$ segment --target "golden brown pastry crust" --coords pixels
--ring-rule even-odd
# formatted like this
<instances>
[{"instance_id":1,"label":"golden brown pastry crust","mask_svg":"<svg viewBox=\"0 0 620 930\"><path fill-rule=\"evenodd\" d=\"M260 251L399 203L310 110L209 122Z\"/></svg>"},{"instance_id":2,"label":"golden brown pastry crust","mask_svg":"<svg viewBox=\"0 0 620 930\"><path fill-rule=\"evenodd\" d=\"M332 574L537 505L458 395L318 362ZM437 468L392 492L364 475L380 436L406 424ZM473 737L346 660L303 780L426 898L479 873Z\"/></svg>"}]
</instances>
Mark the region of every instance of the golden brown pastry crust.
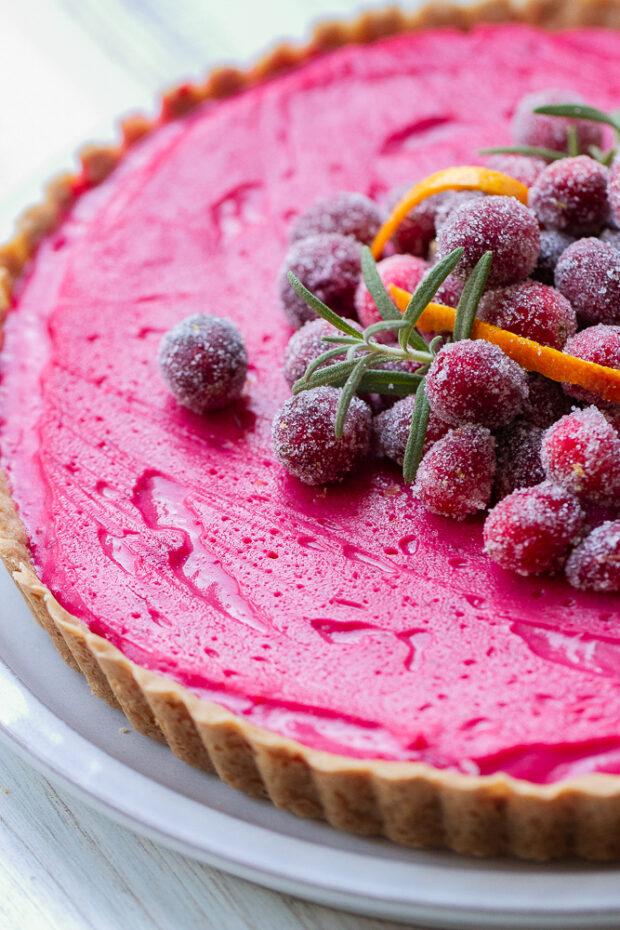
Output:
<instances>
[{"instance_id":1,"label":"golden brown pastry crust","mask_svg":"<svg viewBox=\"0 0 620 930\"><path fill-rule=\"evenodd\" d=\"M441 847L476 856L509 855L538 860L568 856L596 859L620 858L620 777L598 774L541 786L499 774L483 777L463 775L422 764L353 759L314 750L250 724L219 706L202 700L172 680L138 666L62 608L49 589L36 576L24 532L4 478L0 472L0 555L38 622L48 632L66 663L84 674L94 694L123 711L135 729L165 743L185 762L218 776L228 784L251 795L268 798L279 807L304 817L325 819L334 826L361 835L383 835L396 842L419 847ZM468 29L481 22L516 21L552 29L582 26L620 27L619 0L533 0L515 6L507 0L490 0L469 8L436 2L410 15L393 8L367 13L351 22L327 22L317 27L310 43L304 47L280 45L246 72L227 67L214 70L202 86L183 85L164 94L159 117L132 116L122 123L120 144L85 147L80 154L82 171L79 182L94 186L105 179L130 147L163 122L183 116L202 101L224 97L291 68L320 53L350 43L368 42L399 32L441 26ZM16 282L41 239L56 228L74 201L78 177L66 174L48 184L44 202L27 210L18 221L13 239L0 249L0 322L9 305Z\"/></svg>"}]
</instances>

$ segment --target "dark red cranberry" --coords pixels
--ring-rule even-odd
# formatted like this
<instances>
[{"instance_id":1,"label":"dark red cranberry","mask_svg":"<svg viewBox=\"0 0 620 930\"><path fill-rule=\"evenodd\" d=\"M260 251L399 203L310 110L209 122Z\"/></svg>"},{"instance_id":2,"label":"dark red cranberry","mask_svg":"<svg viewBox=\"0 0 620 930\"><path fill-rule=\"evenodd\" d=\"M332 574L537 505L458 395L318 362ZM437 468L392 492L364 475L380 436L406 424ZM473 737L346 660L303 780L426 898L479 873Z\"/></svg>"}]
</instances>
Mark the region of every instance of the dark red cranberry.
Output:
<instances>
[{"instance_id":1,"label":"dark red cranberry","mask_svg":"<svg viewBox=\"0 0 620 930\"><path fill-rule=\"evenodd\" d=\"M531 423L544 429L548 428L561 417L570 412L572 404L564 392L560 384L534 372L529 372L527 376L528 384L528 396L523 407L523 417Z\"/></svg>"},{"instance_id":2,"label":"dark red cranberry","mask_svg":"<svg viewBox=\"0 0 620 930\"><path fill-rule=\"evenodd\" d=\"M391 408L380 413L375 419L373 425L377 452L402 467L411 424L415 395L408 395L395 403ZM424 448L424 453L449 431L450 427L431 412L428 423Z\"/></svg>"},{"instance_id":3,"label":"dark red cranberry","mask_svg":"<svg viewBox=\"0 0 620 930\"><path fill-rule=\"evenodd\" d=\"M564 250L575 241L574 237L556 230L541 230L541 246L537 264L532 277L542 283L553 286L555 270L558 261Z\"/></svg>"},{"instance_id":4,"label":"dark red cranberry","mask_svg":"<svg viewBox=\"0 0 620 930\"><path fill-rule=\"evenodd\" d=\"M428 268L427 264L423 259L410 255L393 255L380 261L376 266L383 283L386 287L391 284L412 292L417 288ZM360 280L355 296L355 309L362 326L366 327L382 319L370 294L363 280ZM377 341L393 341L395 335L391 332L382 337L377 337Z\"/></svg>"},{"instance_id":5,"label":"dark red cranberry","mask_svg":"<svg viewBox=\"0 0 620 930\"><path fill-rule=\"evenodd\" d=\"M547 166L530 190L529 204L544 227L562 231L575 236L597 234L607 221L609 214L607 191L608 169L595 159L584 155L576 157L561 159Z\"/></svg>"},{"instance_id":6,"label":"dark red cranberry","mask_svg":"<svg viewBox=\"0 0 620 930\"><path fill-rule=\"evenodd\" d=\"M605 522L592 531L572 552L566 564L566 575L571 585L579 589L601 592L620 592L620 520Z\"/></svg>"},{"instance_id":7,"label":"dark red cranberry","mask_svg":"<svg viewBox=\"0 0 620 930\"><path fill-rule=\"evenodd\" d=\"M540 457L543 429L520 418L514 423L498 432L496 436L496 453L497 465L494 488L494 497L499 500L520 488L535 485L546 479Z\"/></svg>"},{"instance_id":8,"label":"dark red cranberry","mask_svg":"<svg viewBox=\"0 0 620 930\"><path fill-rule=\"evenodd\" d=\"M309 364L320 355L336 346L323 340L324 336L342 335L333 326L322 318L318 318L307 322L296 332L291 337L285 351L282 370L286 381L291 386L303 376ZM332 360L320 367L344 360L339 355ZM346 321L353 327L360 328L356 322L350 320ZM342 347L342 355L347 351L347 347Z\"/></svg>"},{"instance_id":9,"label":"dark red cranberry","mask_svg":"<svg viewBox=\"0 0 620 930\"><path fill-rule=\"evenodd\" d=\"M616 224L620 226L620 158L615 158L610 168L608 184L608 197L612 217Z\"/></svg>"},{"instance_id":10,"label":"dark red cranberry","mask_svg":"<svg viewBox=\"0 0 620 930\"><path fill-rule=\"evenodd\" d=\"M434 513L460 520L485 509L491 497L495 467L494 439L489 430L477 425L466 425L456 429L452 429L433 444L420 463L413 489L413 493L427 509Z\"/></svg>"},{"instance_id":11,"label":"dark red cranberry","mask_svg":"<svg viewBox=\"0 0 620 930\"><path fill-rule=\"evenodd\" d=\"M556 571L562 567L571 549L579 540L584 528L585 514L577 499L564 489L548 481L535 486L517 490L497 503L487 516L484 527L484 543L487 554L503 568L525 575Z\"/></svg>"},{"instance_id":12,"label":"dark red cranberry","mask_svg":"<svg viewBox=\"0 0 620 930\"><path fill-rule=\"evenodd\" d=\"M377 205L363 194L354 192L341 192L332 196L320 198L305 211L293 222L290 232L290 241L294 242L311 236L334 233L351 237L367 245L372 242L382 223L382 215Z\"/></svg>"},{"instance_id":13,"label":"dark red cranberry","mask_svg":"<svg viewBox=\"0 0 620 930\"><path fill-rule=\"evenodd\" d=\"M526 373L518 364L506 356L499 347L484 341L464 340L445 345L439 352L430 367L426 380L426 392L431 409L442 420L455 427L465 423L477 423L492 429L510 423L521 411L528 391Z\"/></svg>"},{"instance_id":14,"label":"dark red cranberry","mask_svg":"<svg viewBox=\"0 0 620 930\"><path fill-rule=\"evenodd\" d=\"M450 216L455 209L464 204L486 197L483 192L474 190L464 190L460 191L450 191L440 195L441 199L437 204L435 218L435 227L437 232Z\"/></svg>"},{"instance_id":15,"label":"dark red cranberry","mask_svg":"<svg viewBox=\"0 0 620 930\"><path fill-rule=\"evenodd\" d=\"M451 273L444 281L433 298L433 302L439 303L456 308L463 292L465 282Z\"/></svg>"},{"instance_id":16,"label":"dark red cranberry","mask_svg":"<svg viewBox=\"0 0 620 930\"><path fill-rule=\"evenodd\" d=\"M284 312L290 324L296 329L309 320L316 318L316 314L294 291L287 277L288 272L292 271L305 287L337 313L345 317L352 316L354 296L361 270L361 244L354 239L336 234L321 234L298 241L291 246L281 267L278 280L279 293Z\"/></svg>"},{"instance_id":17,"label":"dark red cranberry","mask_svg":"<svg viewBox=\"0 0 620 930\"><path fill-rule=\"evenodd\" d=\"M593 362L611 368L620 369L620 326L614 326L599 324L584 329L568 340L564 348L567 354ZM563 388L566 394L577 400L602 407L616 407L613 403L604 401L600 395L573 384L564 383Z\"/></svg>"},{"instance_id":18,"label":"dark red cranberry","mask_svg":"<svg viewBox=\"0 0 620 930\"><path fill-rule=\"evenodd\" d=\"M436 227L435 222L436 213L446 194L437 194L426 199L412 209L401 223L392 238L392 242L397 252L410 254L426 258L431 241L435 238ZM405 193L411 188L411 184L400 185L388 193L385 200L385 207L387 214L391 213L396 205Z\"/></svg>"},{"instance_id":19,"label":"dark red cranberry","mask_svg":"<svg viewBox=\"0 0 620 930\"><path fill-rule=\"evenodd\" d=\"M615 324L620 322L620 253L611 246L595 238L585 238L577 241L567 248L560 258L556 267L555 278L555 285L570 302L577 313L582 324L597 323Z\"/></svg>"},{"instance_id":20,"label":"dark red cranberry","mask_svg":"<svg viewBox=\"0 0 620 930\"><path fill-rule=\"evenodd\" d=\"M163 377L172 393L178 402L196 413L201 414L227 406L240 396L247 375L247 351L242 336L230 320L210 315L196 314L179 322L162 337L158 353L158 362Z\"/></svg>"},{"instance_id":21,"label":"dark red cranberry","mask_svg":"<svg viewBox=\"0 0 620 930\"><path fill-rule=\"evenodd\" d=\"M568 152L568 127L576 128L578 143L581 151L587 151L590 145L602 146L603 136L601 126L590 121L543 115L532 113L535 108L546 105L570 103L584 103L584 99L573 91L558 89L549 89L526 94L518 104L514 115L512 127L514 139L518 144L550 149L561 152Z\"/></svg>"},{"instance_id":22,"label":"dark red cranberry","mask_svg":"<svg viewBox=\"0 0 620 930\"><path fill-rule=\"evenodd\" d=\"M371 438L372 420L369 407L357 397L353 398L345 422L343 437L337 440L334 430L336 415L342 389L328 387L319 387L301 393L288 399L273 420L272 437L274 452L277 459L290 473L309 486L341 481L368 453Z\"/></svg>"},{"instance_id":23,"label":"dark red cranberry","mask_svg":"<svg viewBox=\"0 0 620 930\"><path fill-rule=\"evenodd\" d=\"M597 407L591 406L581 410L575 410L562 418L544 433L541 450L541 459L547 478L579 497L595 503L613 503L620 494L620 439L615 429Z\"/></svg>"},{"instance_id":24,"label":"dark red cranberry","mask_svg":"<svg viewBox=\"0 0 620 930\"><path fill-rule=\"evenodd\" d=\"M528 187L532 186L547 164L542 158L524 155L507 153L490 156L487 162L487 168L506 174Z\"/></svg>"},{"instance_id":25,"label":"dark red cranberry","mask_svg":"<svg viewBox=\"0 0 620 930\"><path fill-rule=\"evenodd\" d=\"M441 259L461 245L466 251L453 274L460 278L467 278L482 255L490 249L494 254L488 281L490 287L513 283L528 276L535 267L540 249L540 233L538 223L534 213L513 197L489 196L465 203L455 209L437 232L437 258Z\"/></svg>"},{"instance_id":26,"label":"dark red cranberry","mask_svg":"<svg viewBox=\"0 0 620 930\"><path fill-rule=\"evenodd\" d=\"M477 314L479 319L550 347L562 349L568 338L576 332L577 326L576 314L568 300L554 288L531 280L489 291L482 297Z\"/></svg>"}]
</instances>

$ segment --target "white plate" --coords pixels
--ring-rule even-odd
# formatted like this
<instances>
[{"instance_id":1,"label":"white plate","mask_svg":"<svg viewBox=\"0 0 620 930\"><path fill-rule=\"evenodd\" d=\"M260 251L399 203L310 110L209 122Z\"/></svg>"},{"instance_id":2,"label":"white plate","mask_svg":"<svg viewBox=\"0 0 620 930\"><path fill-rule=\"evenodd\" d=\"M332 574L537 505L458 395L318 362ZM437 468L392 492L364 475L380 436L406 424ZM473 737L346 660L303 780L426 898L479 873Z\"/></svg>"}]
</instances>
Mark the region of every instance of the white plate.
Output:
<instances>
[{"instance_id":1,"label":"white plate","mask_svg":"<svg viewBox=\"0 0 620 930\"><path fill-rule=\"evenodd\" d=\"M45 633L35 623L6 573L0 570L0 732L38 768L117 821L187 855L266 886L325 904L375 916L461 930L488 928L617 928L620 924L620 885L618 867L572 863L538 865L498 860L479 861L445 853L418 852L401 848L384 841L356 839L319 823L305 821L275 809L269 803L252 800L176 760L167 748L135 733L123 733L125 718L91 695L83 677L65 666Z\"/></svg>"}]
</instances>

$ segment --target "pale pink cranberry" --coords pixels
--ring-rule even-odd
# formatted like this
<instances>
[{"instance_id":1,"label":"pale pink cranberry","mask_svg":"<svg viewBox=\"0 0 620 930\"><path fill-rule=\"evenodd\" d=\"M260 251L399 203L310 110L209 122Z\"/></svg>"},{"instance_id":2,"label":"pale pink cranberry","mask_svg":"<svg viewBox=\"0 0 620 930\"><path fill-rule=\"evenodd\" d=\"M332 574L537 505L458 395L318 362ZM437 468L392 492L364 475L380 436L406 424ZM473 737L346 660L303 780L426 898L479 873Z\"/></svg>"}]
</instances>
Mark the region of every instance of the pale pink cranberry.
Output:
<instances>
[{"instance_id":1,"label":"pale pink cranberry","mask_svg":"<svg viewBox=\"0 0 620 930\"><path fill-rule=\"evenodd\" d=\"M554 285L555 268L560 257L567 248L575 241L574 237L557 230L541 230L541 246L537 264L532 276L536 280L548 285Z\"/></svg>"},{"instance_id":2,"label":"pale pink cranberry","mask_svg":"<svg viewBox=\"0 0 620 930\"><path fill-rule=\"evenodd\" d=\"M558 160L547 166L530 190L529 204L544 227L562 231L575 236L583 236L598 233L609 217L609 204L607 194L608 169L595 159L583 155L577 157Z\"/></svg>"},{"instance_id":3,"label":"pale pink cranberry","mask_svg":"<svg viewBox=\"0 0 620 930\"><path fill-rule=\"evenodd\" d=\"M611 368L620 369L620 326L600 324L585 328L569 339L564 348L564 353L580 358ZM603 407L616 407L613 403L605 401L599 394L570 383L564 383L563 388L566 394L580 401Z\"/></svg>"},{"instance_id":4,"label":"pale pink cranberry","mask_svg":"<svg viewBox=\"0 0 620 930\"><path fill-rule=\"evenodd\" d=\"M410 255L394 255L380 261L377 266L380 277L386 288L391 284L413 293L420 283L428 267L427 263L421 258ZM363 280L360 280L355 296L355 307L358 318L364 328L381 320L379 312ZM383 337L378 337L378 341L386 341L393 340L394 336L390 333Z\"/></svg>"},{"instance_id":5,"label":"pale pink cranberry","mask_svg":"<svg viewBox=\"0 0 620 930\"><path fill-rule=\"evenodd\" d=\"M612 164L609 174L608 189L608 197L612 216L616 224L620 225L620 158L616 158Z\"/></svg>"},{"instance_id":6,"label":"pale pink cranberry","mask_svg":"<svg viewBox=\"0 0 620 930\"><path fill-rule=\"evenodd\" d=\"M532 186L547 164L544 159L533 156L507 153L490 156L487 162L487 168L506 174L528 187Z\"/></svg>"},{"instance_id":7,"label":"pale pink cranberry","mask_svg":"<svg viewBox=\"0 0 620 930\"><path fill-rule=\"evenodd\" d=\"M531 423L544 429L548 428L561 417L570 412L572 404L563 391L561 385L535 372L528 372L527 376L528 384L528 395L523 407L523 417Z\"/></svg>"},{"instance_id":8,"label":"pale pink cranberry","mask_svg":"<svg viewBox=\"0 0 620 930\"><path fill-rule=\"evenodd\" d=\"M291 336L285 351L282 369L285 380L291 386L304 375L308 366L312 361L325 352L336 347L335 345L324 341L323 336L342 335L339 331L324 319L319 318L307 322ZM324 364L320 367L329 366L344 359L338 356ZM355 321L347 320L350 325L360 328ZM342 354L346 353L348 347L342 347Z\"/></svg>"},{"instance_id":9,"label":"pale pink cranberry","mask_svg":"<svg viewBox=\"0 0 620 930\"><path fill-rule=\"evenodd\" d=\"M520 419L496 433L496 456L497 464L494 488L494 495L497 500L503 498L520 488L532 486L544 480L545 476L540 457L543 429L522 419Z\"/></svg>"},{"instance_id":10,"label":"pale pink cranberry","mask_svg":"<svg viewBox=\"0 0 620 930\"><path fill-rule=\"evenodd\" d=\"M489 430L478 425L467 425L456 429L452 429L433 444L420 463L412 492L427 509L434 513L460 520L485 509L491 497L495 467L494 439Z\"/></svg>"},{"instance_id":11,"label":"pale pink cranberry","mask_svg":"<svg viewBox=\"0 0 620 930\"><path fill-rule=\"evenodd\" d=\"M550 149L561 152L568 152L568 127L575 127L580 150L585 152L590 145L601 146L603 141L603 135L601 126L590 121L532 113L535 108L546 105L574 103L585 103L582 97L573 91L553 88L527 94L522 98L517 106L513 119L512 128L514 139L518 144Z\"/></svg>"},{"instance_id":12,"label":"pale pink cranberry","mask_svg":"<svg viewBox=\"0 0 620 930\"><path fill-rule=\"evenodd\" d=\"M411 394L397 401L391 408L380 413L375 418L373 426L375 438L375 445L378 453L402 466L411 425L415 395ZM428 423L424 447L424 452L428 451L432 445L449 431L450 427L431 412Z\"/></svg>"},{"instance_id":13,"label":"pale pink cranberry","mask_svg":"<svg viewBox=\"0 0 620 930\"><path fill-rule=\"evenodd\" d=\"M562 349L568 338L576 332L577 326L576 314L568 300L554 288L529 279L520 283L488 291L481 300L477 315L479 319L550 347Z\"/></svg>"},{"instance_id":14,"label":"pale pink cranberry","mask_svg":"<svg viewBox=\"0 0 620 930\"><path fill-rule=\"evenodd\" d=\"M610 245L595 238L583 238L570 245L563 253L556 266L555 279L556 286L572 305L582 323L604 323L609 324L620 323L620 252Z\"/></svg>"},{"instance_id":15,"label":"pale pink cranberry","mask_svg":"<svg viewBox=\"0 0 620 930\"><path fill-rule=\"evenodd\" d=\"M359 192L341 192L334 195L318 199L293 222L290 232L290 241L294 242L314 235L335 233L353 238L368 245L372 242L382 223L382 215L377 205L369 198Z\"/></svg>"},{"instance_id":16,"label":"pale pink cranberry","mask_svg":"<svg viewBox=\"0 0 620 930\"><path fill-rule=\"evenodd\" d=\"M440 228L437 235L437 260L441 259L460 246L466 251L454 272L455 277L467 278L483 254L490 250L494 253L488 280L489 287L513 283L528 276L535 268L540 249L540 234L538 222L533 212L514 197L490 196L467 202L456 208Z\"/></svg>"},{"instance_id":17,"label":"pale pink cranberry","mask_svg":"<svg viewBox=\"0 0 620 930\"><path fill-rule=\"evenodd\" d=\"M458 342L445 345L439 352L430 367L426 380L426 392L431 409L442 420L454 426L466 423L475 423L491 428L507 425L521 412L527 395L527 379L525 371L515 362L506 356L499 347L484 341L463 340Z\"/></svg>"},{"instance_id":18,"label":"pale pink cranberry","mask_svg":"<svg viewBox=\"0 0 620 930\"><path fill-rule=\"evenodd\" d=\"M620 520L605 522L593 530L572 552L566 564L566 575L571 585L579 589L601 592L620 592Z\"/></svg>"},{"instance_id":19,"label":"pale pink cranberry","mask_svg":"<svg viewBox=\"0 0 620 930\"><path fill-rule=\"evenodd\" d=\"M576 410L563 417L544 433L541 450L541 459L546 477L580 498L597 503L612 503L620 494L620 439L616 431L597 407L591 406L582 410Z\"/></svg>"},{"instance_id":20,"label":"pale pink cranberry","mask_svg":"<svg viewBox=\"0 0 620 930\"><path fill-rule=\"evenodd\" d=\"M391 239L397 253L407 253L425 258L427 257L430 244L435 237L436 229L435 223L437 210L446 195L438 194L424 200L410 211L401 223ZM394 208L411 187L411 183L399 186L388 193L385 200L385 209L388 214L392 212Z\"/></svg>"},{"instance_id":21,"label":"pale pink cranberry","mask_svg":"<svg viewBox=\"0 0 620 930\"><path fill-rule=\"evenodd\" d=\"M556 571L563 566L572 547L580 540L585 524L585 514L578 500L564 489L548 481L535 486L517 490L497 503L487 516L484 527L484 543L487 554L502 567L522 575Z\"/></svg>"},{"instance_id":22,"label":"pale pink cranberry","mask_svg":"<svg viewBox=\"0 0 620 930\"><path fill-rule=\"evenodd\" d=\"M349 408L344 427L343 437L339 440L335 435L335 420L342 389L327 387L318 387L289 398L274 418L272 429L272 439L275 456L290 474L309 485L339 482L362 461L368 452L371 438L372 420L370 409L361 399L354 397Z\"/></svg>"}]
</instances>

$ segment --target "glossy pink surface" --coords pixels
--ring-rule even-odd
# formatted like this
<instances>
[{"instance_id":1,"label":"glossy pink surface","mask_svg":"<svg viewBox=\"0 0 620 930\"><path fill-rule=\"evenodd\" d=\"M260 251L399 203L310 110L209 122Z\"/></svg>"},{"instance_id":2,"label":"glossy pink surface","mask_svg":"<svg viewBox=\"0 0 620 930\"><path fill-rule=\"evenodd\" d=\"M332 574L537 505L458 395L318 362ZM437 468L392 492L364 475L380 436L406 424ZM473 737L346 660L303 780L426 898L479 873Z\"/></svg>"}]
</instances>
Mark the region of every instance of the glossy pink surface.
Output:
<instances>
[{"instance_id":1,"label":"glossy pink surface","mask_svg":"<svg viewBox=\"0 0 620 930\"><path fill-rule=\"evenodd\" d=\"M289 478L272 458L269 435L272 415L288 394L279 367L289 332L276 301L275 282L292 215L321 195L344 188L374 195L443 167L475 160L477 148L509 141L509 117L524 91L556 85L574 87L595 105L613 109L620 100L620 35L593 31L551 36L516 27L481 28L471 35L437 32L339 51L284 77L167 126L136 149L105 185L84 195L59 232L43 246L7 323L1 386L2 460L30 538L37 569L64 605L141 665L166 673L196 692L229 707L253 722L315 747L360 757L419 760L472 773L503 770L541 783L593 771L620 772L620 597L578 594L562 580L524 579L503 573L482 555L480 522L461 524L427 515L401 486L397 470L370 468L340 488L308 489ZM233 318L246 338L251 362L246 399L236 407L201 420L174 405L157 371L156 352L161 334L181 317L206 310Z\"/></svg>"}]
</instances>

